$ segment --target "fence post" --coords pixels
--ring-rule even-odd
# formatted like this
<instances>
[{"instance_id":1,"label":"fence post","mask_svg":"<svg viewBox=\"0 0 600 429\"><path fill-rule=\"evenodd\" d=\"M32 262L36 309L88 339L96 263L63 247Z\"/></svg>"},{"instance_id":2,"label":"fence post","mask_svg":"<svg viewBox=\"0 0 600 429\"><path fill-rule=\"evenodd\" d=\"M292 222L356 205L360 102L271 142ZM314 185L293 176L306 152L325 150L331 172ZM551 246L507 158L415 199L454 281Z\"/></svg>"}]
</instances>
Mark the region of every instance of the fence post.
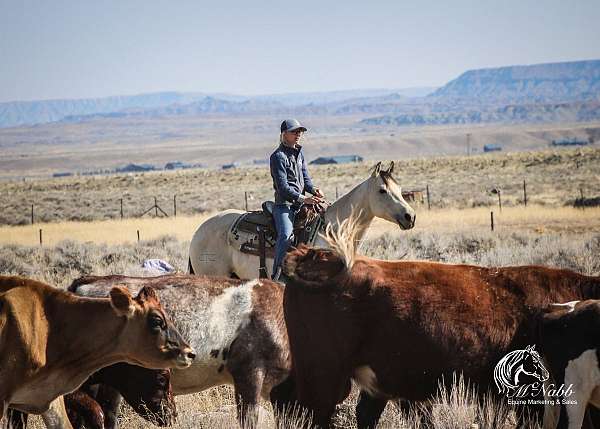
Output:
<instances>
[{"instance_id":1,"label":"fence post","mask_svg":"<svg viewBox=\"0 0 600 429\"><path fill-rule=\"evenodd\" d=\"M173 197L174 214L174 217L178 216L177 215L177 208L176 197L176 193Z\"/></svg>"},{"instance_id":2,"label":"fence post","mask_svg":"<svg viewBox=\"0 0 600 429\"><path fill-rule=\"evenodd\" d=\"M140 232L141 231L137 230L137 240L139 244L140 238Z\"/></svg>"},{"instance_id":3,"label":"fence post","mask_svg":"<svg viewBox=\"0 0 600 429\"><path fill-rule=\"evenodd\" d=\"M501 192L500 188L499 190L498 188L498 195L499 209L501 213L502 210L501 193Z\"/></svg>"},{"instance_id":4,"label":"fence post","mask_svg":"<svg viewBox=\"0 0 600 429\"><path fill-rule=\"evenodd\" d=\"M32 204L31 207L31 223L33 226L34 222L34 204Z\"/></svg>"},{"instance_id":5,"label":"fence post","mask_svg":"<svg viewBox=\"0 0 600 429\"><path fill-rule=\"evenodd\" d=\"M490 216L491 222L491 231L494 231L494 213L495 212L491 211L491 218Z\"/></svg>"},{"instance_id":6,"label":"fence post","mask_svg":"<svg viewBox=\"0 0 600 429\"><path fill-rule=\"evenodd\" d=\"M527 195L526 182L527 181L523 180L523 198L525 207L527 207Z\"/></svg>"},{"instance_id":7,"label":"fence post","mask_svg":"<svg viewBox=\"0 0 600 429\"><path fill-rule=\"evenodd\" d=\"M121 198L120 201L120 217L122 221L123 218L123 198Z\"/></svg>"},{"instance_id":8,"label":"fence post","mask_svg":"<svg viewBox=\"0 0 600 429\"><path fill-rule=\"evenodd\" d=\"M245 208L245 211L248 211L248 200L247 191L244 191Z\"/></svg>"},{"instance_id":9,"label":"fence post","mask_svg":"<svg viewBox=\"0 0 600 429\"><path fill-rule=\"evenodd\" d=\"M430 193L429 186L427 183L426 188L426 194L427 198L428 210L432 209L431 208L430 199Z\"/></svg>"},{"instance_id":10,"label":"fence post","mask_svg":"<svg viewBox=\"0 0 600 429\"><path fill-rule=\"evenodd\" d=\"M42 230L43 229L39 229L39 241L41 247L43 245Z\"/></svg>"},{"instance_id":11,"label":"fence post","mask_svg":"<svg viewBox=\"0 0 600 429\"><path fill-rule=\"evenodd\" d=\"M338 188L336 185L335 189L336 201L338 198L338 194L339 196L338 192Z\"/></svg>"},{"instance_id":12,"label":"fence post","mask_svg":"<svg viewBox=\"0 0 600 429\"><path fill-rule=\"evenodd\" d=\"M154 203L155 213L155 217L158 217L158 210L157 199L158 198L154 197Z\"/></svg>"}]
</instances>

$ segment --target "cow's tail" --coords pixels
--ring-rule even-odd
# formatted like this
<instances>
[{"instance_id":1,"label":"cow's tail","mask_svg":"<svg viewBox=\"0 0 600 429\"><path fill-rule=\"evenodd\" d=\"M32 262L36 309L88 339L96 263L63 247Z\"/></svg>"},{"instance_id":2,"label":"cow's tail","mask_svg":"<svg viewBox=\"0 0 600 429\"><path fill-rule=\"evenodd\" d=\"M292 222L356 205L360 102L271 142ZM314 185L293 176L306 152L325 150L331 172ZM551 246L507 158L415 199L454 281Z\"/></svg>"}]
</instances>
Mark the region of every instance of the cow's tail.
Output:
<instances>
[{"instance_id":1,"label":"cow's tail","mask_svg":"<svg viewBox=\"0 0 600 429\"><path fill-rule=\"evenodd\" d=\"M195 274L191 261L191 257L189 257L188 260L188 273L193 275Z\"/></svg>"}]
</instances>

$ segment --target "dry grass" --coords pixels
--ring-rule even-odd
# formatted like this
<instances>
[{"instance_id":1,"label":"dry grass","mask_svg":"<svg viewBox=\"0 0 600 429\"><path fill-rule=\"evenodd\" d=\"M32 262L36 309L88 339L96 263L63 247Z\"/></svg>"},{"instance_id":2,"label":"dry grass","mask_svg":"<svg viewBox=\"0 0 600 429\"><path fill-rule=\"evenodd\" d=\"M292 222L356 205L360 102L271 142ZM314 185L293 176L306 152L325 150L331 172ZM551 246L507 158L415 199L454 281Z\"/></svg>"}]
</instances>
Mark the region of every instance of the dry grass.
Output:
<instances>
[{"instance_id":1,"label":"dry grass","mask_svg":"<svg viewBox=\"0 0 600 429\"><path fill-rule=\"evenodd\" d=\"M600 232L600 208L577 209L570 207L531 206L527 207L506 207L500 212L497 207L481 207L465 209L448 208L428 210L421 205L417 205L417 221L413 232L431 232L480 231L484 233L490 230L490 211L494 211L495 230L497 234L528 231L540 234L558 232ZM191 240L194 230L213 213L205 213L200 215L171 218L145 218L84 222L61 222L44 224L0 227L0 244L13 244L31 246L39 244L39 229L43 230L43 246L55 246L63 240L111 244L133 243L137 241L137 233L139 229L141 240L152 240L164 235L172 236L181 241ZM386 221L376 219L369 230L367 237L376 237L382 234L394 234L400 239L405 233L398 230L397 226Z\"/></svg>"},{"instance_id":2,"label":"dry grass","mask_svg":"<svg viewBox=\"0 0 600 429\"><path fill-rule=\"evenodd\" d=\"M194 216L180 216L176 218L143 218L85 222L62 222L32 225L16 226L6 226L0 227L0 244L34 245L39 243L39 229L42 229L43 241L44 246L55 246L60 242L66 240L85 242L113 244L132 243L137 242L137 231L140 231L140 240L152 240L165 235L170 235L181 241L190 240L193 233L196 229L209 215L208 213Z\"/></svg>"},{"instance_id":3,"label":"dry grass","mask_svg":"<svg viewBox=\"0 0 600 429\"><path fill-rule=\"evenodd\" d=\"M188 216L231 208L245 208L244 191L249 195L248 207L256 210L262 201L273 198L272 183L267 166L229 170L194 170L55 179L0 182L0 224L23 225L30 223L31 205L34 204L35 222L85 221L115 219L120 218L120 199L123 199L124 217L138 217L154 204L154 197L158 198L158 204L171 216L173 212L173 195L177 194L177 213ZM400 160L396 162L396 174L404 189L423 189L429 183L433 208L465 208L494 206L498 198L488 192L493 188L501 187L503 204L508 207L521 205L523 180L527 180L528 199L530 204L557 207L572 203L582 187L586 196L600 196L598 169L600 165L600 148L552 150L527 153L498 153L468 157L449 157ZM367 178L372 162L347 165L310 166L313 181L323 189L328 199L335 200L336 190L342 195Z\"/></svg>"}]
</instances>

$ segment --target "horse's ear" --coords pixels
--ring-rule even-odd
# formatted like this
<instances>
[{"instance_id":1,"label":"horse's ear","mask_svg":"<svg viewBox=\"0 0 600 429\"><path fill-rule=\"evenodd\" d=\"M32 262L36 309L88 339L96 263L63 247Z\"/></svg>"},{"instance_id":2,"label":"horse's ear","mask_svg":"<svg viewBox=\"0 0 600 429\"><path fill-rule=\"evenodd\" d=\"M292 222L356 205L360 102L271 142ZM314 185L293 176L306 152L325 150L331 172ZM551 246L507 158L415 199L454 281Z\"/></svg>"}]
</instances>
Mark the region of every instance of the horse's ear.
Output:
<instances>
[{"instance_id":1,"label":"horse's ear","mask_svg":"<svg viewBox=\"0 0 600 429\"><path fill-rule=\"evenodd\" d=\"M381 161L377 163L373 169L371 176L371 177L375 177L380 174L381 168Z\"/></svg>"},{"instance_id":2,"label":"horse's ear","mask_svg":"<svg viewBox=\"0 0 600 429\"><path fill-rule=\"evenodd\" d=\"M394 161L391 161L390 165L387 171L390 175L393 173L394 165Z\"/></svg>"},{"instance_id":3,"label":"horse's ear","mask_svg":"<svg viewBox=\"0 0 600 429\"><path fill-rule=\"evenodd\" d=\"M526 351L530 352L532 351L534 346L529 345L529 346L526 347Z\"/></svg>"}]
</instances>

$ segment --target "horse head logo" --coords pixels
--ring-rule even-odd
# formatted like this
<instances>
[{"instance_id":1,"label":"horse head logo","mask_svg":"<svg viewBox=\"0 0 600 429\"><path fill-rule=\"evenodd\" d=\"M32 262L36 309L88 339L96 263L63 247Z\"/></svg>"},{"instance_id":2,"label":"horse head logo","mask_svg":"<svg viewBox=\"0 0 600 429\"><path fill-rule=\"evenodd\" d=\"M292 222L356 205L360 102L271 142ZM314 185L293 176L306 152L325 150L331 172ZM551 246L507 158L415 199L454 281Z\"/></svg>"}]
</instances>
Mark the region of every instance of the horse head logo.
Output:
<instances>
[{"instance_id":1,"label":"horse head logo","mask_svg":"<svg viewBox=\"0 0 600 429\"><path fill-rule=\"evenodd\" d=\"M549 378L549 374L543 364L539 353L535 350L535 346L528 346L523 350L516 350L506 355L499 361L494 370L494 377L495 383L502 395L504 393L509 394L519 387L531 384L537 380L541 382L545 381Z\"/></svg>"}]
</instances>

